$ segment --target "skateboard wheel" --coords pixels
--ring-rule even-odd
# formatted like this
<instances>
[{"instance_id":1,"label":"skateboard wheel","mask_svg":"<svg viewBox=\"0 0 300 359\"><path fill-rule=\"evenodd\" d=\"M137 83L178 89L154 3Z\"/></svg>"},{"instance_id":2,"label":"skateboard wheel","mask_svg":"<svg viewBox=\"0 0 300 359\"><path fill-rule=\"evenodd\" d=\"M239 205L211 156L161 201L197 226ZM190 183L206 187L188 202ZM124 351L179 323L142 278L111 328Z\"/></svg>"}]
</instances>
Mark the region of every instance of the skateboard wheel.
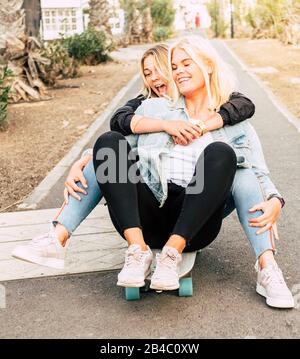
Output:
<instances>
[{"instance_id":1,"label":"skateboard wheel","mask_svg":"<svg viewBox=\"0 0 300 359\"><path fill-rule=\"evenodd\" d=\"M140 288L132 287L126 287L125 290L125 296L127 301L138 300L140 299Z\"/></svg>"},{"instance_id":2,"label":"skateboard wheel","mask_svg":"<svg viewBox=\"0 0 300 359\"><path fill-rule=\"evenodd\" d=\"M192 296L193 294L193 287L192 278L182 278L180 279L179 296L181 297L185 297Z\"/></svg>"}]
</instances>

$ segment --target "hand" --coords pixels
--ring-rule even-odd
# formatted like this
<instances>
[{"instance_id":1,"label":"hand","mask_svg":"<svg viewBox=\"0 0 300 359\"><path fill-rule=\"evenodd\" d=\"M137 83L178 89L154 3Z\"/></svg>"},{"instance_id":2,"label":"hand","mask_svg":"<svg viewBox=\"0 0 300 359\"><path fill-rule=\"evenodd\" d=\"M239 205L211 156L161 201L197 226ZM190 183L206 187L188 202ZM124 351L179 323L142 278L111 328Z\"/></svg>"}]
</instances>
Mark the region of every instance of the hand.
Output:
<instances>
[{"instance_id":1,"label":"hand","mask_svg":"<svg viewBox=\"0 0 300 359\"><path fill-rule=\"evenodd\" d=\"M79 181L86 189L88 187L87 182L83 174L83 169L86 165L91 157L89 156L88 155L89 159L88 160L87 156L75 162L72 166L65 182L64 197L66 204L68 204L68 196L70 195L76 199L80 201L81 199L79 195L76 192L84 193L86 196L87 192L75 183Z\"/></svg>"},{"instance_id":2,"label":"hand","mask_svg":"<svg viewBox=\"0 0 300 359\"><path fill-rule=\"evenodd\" d=\"M278 198L271 198L270 200L263 202L260 203L252 207L252 208L248 211L252 213L259 210L263 211L262 215L256 218L253 218L249 219L250 226L253 227L262 227L258 232L257 230L256 234L260 234L263 233L268 230L275 224L278 219L280 215L281 209L281 204Z\"/></svg>"},{"instance_id":3,"label":"hand","mask_svg":"<svg viewBox=\"0 0 300 359\"><path fill-rule=\"evenodd\" d=\"M198 138L202 135L202 131L201 128L189 122L185 121L177 120L179 121L164 121L163 128L164 131L171 135L173 139L176 144L187 145L193 141L194 139Z\"/></svg>"}]
</instances>

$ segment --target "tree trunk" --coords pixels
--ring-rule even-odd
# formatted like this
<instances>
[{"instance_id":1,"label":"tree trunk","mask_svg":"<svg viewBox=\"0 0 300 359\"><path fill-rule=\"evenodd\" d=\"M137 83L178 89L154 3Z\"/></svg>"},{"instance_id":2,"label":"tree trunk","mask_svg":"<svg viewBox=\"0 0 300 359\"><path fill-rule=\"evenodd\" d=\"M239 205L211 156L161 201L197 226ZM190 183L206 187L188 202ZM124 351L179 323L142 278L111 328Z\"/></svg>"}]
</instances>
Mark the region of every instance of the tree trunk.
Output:
<instances>
[{"instance_id":1,"label":"tree trunk","mask_svg":"<svg viewBox=\"0 0 300 359\"><path fill-rule=\"evenodd\" d=\"M25 12L22 8L23 0L1 0L0 17L0 54L2 61L8 65L8 68L12 70L14 75L11 87L10 97L11 101L16 102L20 100L28 101L29 100L39 100L46 97L46 87L39 77L37 67L40 63L50 63L47 59L39 57L39 50L41 46L38 41L31 37L25 36Z\"/></svg>"},{"instance_id":2,"label":"tree trunk","mask_svg":"<svg viewBox=\"0 0 300 359\"><path fill-rule=\"evenodd\" d=\"M96 29L101 30L103 30L107 35L112 36L111 26L109 22L109 20L111 16L111 11L109 3L107 0L89 0L90 12L89 10L90 25Z\"/></svg>"}]
</instances>

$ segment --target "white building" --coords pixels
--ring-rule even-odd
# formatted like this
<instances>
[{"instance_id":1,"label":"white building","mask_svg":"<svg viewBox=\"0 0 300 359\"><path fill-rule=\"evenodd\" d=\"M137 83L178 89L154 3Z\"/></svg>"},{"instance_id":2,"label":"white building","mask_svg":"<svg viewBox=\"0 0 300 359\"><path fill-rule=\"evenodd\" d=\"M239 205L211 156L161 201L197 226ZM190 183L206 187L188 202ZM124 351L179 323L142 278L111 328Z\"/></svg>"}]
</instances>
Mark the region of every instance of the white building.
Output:
<instances>
[{"instance_id":1,"label":"white building","mask_svg":"<svg viewBox=\"0 0 300 359\"><path fill-rule=\"evenodd\" d=\"M63 36L70 36L78 33L82 33L87 27L89 20L89 15L83 10L88 10L89 6L89 0L41 0L42 18L42 24L41 29L43 40L51 40L60 38ZM120 8L118 0L109 0L114 15L110 20L113 34L119 34L123 32L124 28L124 11Z\"/></svg>"},{"instance_id":2,"label":"white building","mask_svg":"<svg viewBox=\"0 0 300 359\"><path fill-rule=\"evenodd\" d=\"M109 0L110 6L111 4L112 12L113 16L111 17L109 23L110 21L113 36L114 35L122 34L124 30L125 22L125 15L124 10L120 8L120 5L119 0Z\"/></svg>"},{"instance_id":3,"label":"white building","mask_svg":"<svg viewBox=\"0 0 300 359\"><path fill-rule=\"evenodd\" d=\"M79 0L41 0L42 18L42 35L44 40L50 40L59 38L63 35L64 36L69 36L74 34L84 32L84 22L83 9L86 5L87 1Z\"/></svg>"}]
</instances>

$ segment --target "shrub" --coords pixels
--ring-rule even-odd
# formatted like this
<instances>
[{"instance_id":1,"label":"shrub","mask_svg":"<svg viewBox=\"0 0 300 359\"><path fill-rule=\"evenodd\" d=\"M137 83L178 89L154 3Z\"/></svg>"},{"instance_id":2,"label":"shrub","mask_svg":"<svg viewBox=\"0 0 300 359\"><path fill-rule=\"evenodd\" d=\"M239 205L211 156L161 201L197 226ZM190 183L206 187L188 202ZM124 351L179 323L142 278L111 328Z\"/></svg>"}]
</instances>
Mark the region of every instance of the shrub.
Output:
<instances>
[{"instance_id":1,"label":"shrub","mask_svg":"<svg viewBox=\"0 0 300 359\"><path fill-rule=\"evenodd\" d=\"M49 64L45 64L43 68L40 67L41 77L45 83L50 85L54 85L58 79L65 78L72 78L78 76L79 65L78 61L73 58L69 56L68 50L64 46L62 40L57 40L52 42L51 42L44 46L41 55L45 58L49 60Z\"/></svg>"},{"instance_id":2,"label":"shrub","mask_svg":"<svg viewBox=\"0 0 300 359\"><path fill-rule=\"evenodd\" d=\"M5 125L7 117L7 106L9 94L11 88L12 87L8 85L6 80L10 77L14 76L13 75L13 72L6 66L1 69L0 67L0 128L3 128Z\"/></svg>"},{"instance_id":3,"label":"shrub","mask_svg":"<svg viewBox=\"0 0 300 359\"><path fill-rule=\"evenodd\" d=\"M173 24L175 17L175 11L173 7L173 1L171 0L153 0L151 6L151 14L154 26L157 27L171 27Z\"/></svg>"},{"instance_id":4,"label":"shrub","mask_svg":"<svg viewBox=\"0 0 300 359\"><path fill-rule=\"evenodd\" d=\"M213 31L215 37L225 37L228 26L225 22L221 14L220 3L215 1L210 1L207 5L208 12L211 18L211 27Z\"/></svg>"},{"instance_id":5,"label":"shrub","mask_svg":"<svg viewBox=\"0 0 300 359\"><path fill-rule=\"evenodd\" d=\"M167 27L166 27L161 26L154 29L153 35L154 41L159 42L165 41L165 40L169 38L171 34L171 30Z\"/></svg>"},{"instance_id":6,"label":"shrub","mask_svg":"<svg viewBox=\"0 0 300 359\"><path fill-rule=\"evenodd\" d=\"M154 40L158 42L163 41L170 37L172 34L172 27L174 22L175 16L175 11L173 7L173 0L153 0L151 4L151 14L153 22L153 34Z\"/></svg>"},{"instance_id":7,"label":"shrub","mask_svg":"<svg viewBox=\"0 0 300 359\"><path fill-rule=\"evenodd\" d=\"M74 35L74 36L64 39L64 44L68 51L70 56L83 63L90 65L95 65L99 63L108 61L110 59L109 52L111 48L107 43L105 32L96 30L92 28L89 28L82 33Z\"/></svg>"}]
</instances>

